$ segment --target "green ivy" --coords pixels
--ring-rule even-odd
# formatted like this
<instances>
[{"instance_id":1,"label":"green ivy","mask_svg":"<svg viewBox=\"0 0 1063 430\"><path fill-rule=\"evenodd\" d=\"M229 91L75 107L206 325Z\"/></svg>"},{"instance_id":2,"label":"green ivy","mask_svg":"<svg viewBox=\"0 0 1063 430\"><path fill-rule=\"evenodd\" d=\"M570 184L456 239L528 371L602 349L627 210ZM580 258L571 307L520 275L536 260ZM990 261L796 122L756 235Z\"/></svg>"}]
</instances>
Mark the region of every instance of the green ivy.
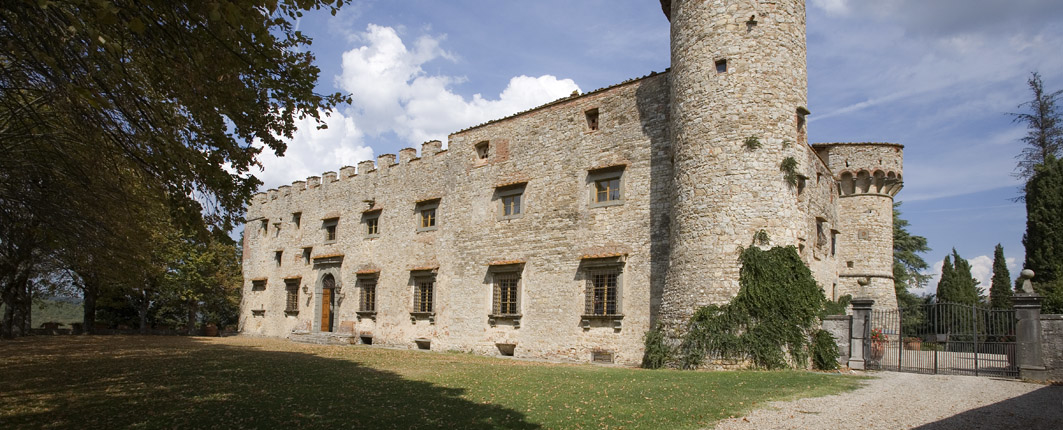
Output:
<instances>
[{"instance_id":1,"label":"green ivy","mask_svg":"<svg viewBox=\"0 0 1063 430\"><path fill-rule=\"evenodd\" d=\"M809 337L826 300L809 270L801 260L794 246L786 246L764 251L756 247L749 247L741 252L740 292L729 304L701 307L691 319L688 331L680 347L680 365L684 368L697 368L707 355L727 359L750 359L756 367L772 369L807 366Z\"/></svg>"},{"instance_id":2,"label":"green ivy","mask_svg":"<svg viewBox=\"0 0 1063 430\"><path fill-rule=\"evenodd\" d=\"M792 187L797 186L798 180L798 175L796 170L798 163L793 157L786 157L780 165L780 169L784 174L785 181Z\"/></svg>"},{"instance_id":3,"label":"green ivy","mask_svg":"<svg viewBox=\"0 0 1063 430\"><path fill-rule=\"evenodd\" d=\"M748 136L744 141L744 145L746 149L751 151L760 148L762 145L757 136Z\"/></svg>"},{"instance_id":4,"label":"green ivy","mask_svg":"<svg viewBox=\"0 0 1063 430\"><path fill-rule=\"evenodd\" d=\"M821 313L821 317L836 315L845 315L848 307L852 299L851 295L847 294L840 297L835 301L826 300L824 303L824 307Z\"/></svg>"},{"instance_id":5,"label":"green ivy","mask_svg":"<svg viewBox=\"0 0 1063 430\"><path fill-rule=\"evenodd\" d=\"M660 326L659 326L646 333L644 340L645 348L642 367L650 369L657 369L663 367L670 358L672 354L665 342L665 336Z\"/></svg>"},{"instance_id":6,"label":"green ivy","mask_svg":"<svg viewBox=\"0 0 1063 430\"><path fill-rule=\"evenodd\" d=\"M827 331L822 329L815 331L811 348L814 367L820 370L834 370L838 368L838 360L839 356L838 347L834 337Z\"/></svg>"}]
</instances>

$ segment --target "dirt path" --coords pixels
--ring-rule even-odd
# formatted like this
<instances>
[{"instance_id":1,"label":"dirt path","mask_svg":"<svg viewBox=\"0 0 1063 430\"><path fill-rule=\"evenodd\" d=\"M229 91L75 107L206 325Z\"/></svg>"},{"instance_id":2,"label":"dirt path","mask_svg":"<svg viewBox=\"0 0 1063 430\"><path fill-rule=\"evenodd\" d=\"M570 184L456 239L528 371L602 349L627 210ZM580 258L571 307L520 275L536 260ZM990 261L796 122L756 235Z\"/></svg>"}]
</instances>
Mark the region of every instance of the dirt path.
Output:
<instances>
[{"instance_id":1,"label":"dirt path","mask_svg":"<svg viewBox=\"0 0 1063 430\"><path fill-rule=\"evenodd\" d=\"M744 417L727 420L718 424L715 429L840 429L851 428L874 429L902 429L909 428L932 429L1063 429L1063 386L1048 386L993 378L966 376L922 375L892 372L867 373L874 378L863 387L853 392L825 397L773 403Z\"/></svg>"}]
</instances>

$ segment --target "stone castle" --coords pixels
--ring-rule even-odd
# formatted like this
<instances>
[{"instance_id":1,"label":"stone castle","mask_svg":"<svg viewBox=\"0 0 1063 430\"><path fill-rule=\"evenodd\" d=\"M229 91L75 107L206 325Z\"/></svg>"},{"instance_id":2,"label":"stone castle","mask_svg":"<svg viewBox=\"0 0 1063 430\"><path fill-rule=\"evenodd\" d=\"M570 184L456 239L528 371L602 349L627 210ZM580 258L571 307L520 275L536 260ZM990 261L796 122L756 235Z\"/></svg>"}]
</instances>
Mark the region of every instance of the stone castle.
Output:
<instances>
[{"instance_id":1,"label":"stone castle","mask_svg":"<svg viewBox=\"0 0 1063 430\"><path fill-rule=\"evenodd\" d=\"M764 231L773 246L796 246L828 298L849 294L896 307L892 273L892 201L902 184L902 145L884 143L807 143L807 98L804 0L661 0L671 25L671 69L592 92L561 99L525 112L453 133L446 150L438 140L369 161L256 194L248 208L244 239L244 288L240 322L242 333L286 337L333 333L357 343L559 360L641 363L644 334L656 324L680 328L699 306L729 302L739 291L739 252Z\"/></svg>"}]
</instances>

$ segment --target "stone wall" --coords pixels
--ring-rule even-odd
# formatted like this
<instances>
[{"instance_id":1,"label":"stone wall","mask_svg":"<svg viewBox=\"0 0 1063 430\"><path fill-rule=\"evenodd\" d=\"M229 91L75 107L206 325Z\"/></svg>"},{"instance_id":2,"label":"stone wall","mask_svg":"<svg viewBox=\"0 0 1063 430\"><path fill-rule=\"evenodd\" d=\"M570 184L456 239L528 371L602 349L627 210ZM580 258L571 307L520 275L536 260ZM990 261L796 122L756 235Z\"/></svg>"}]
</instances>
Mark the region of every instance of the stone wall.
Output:
<instances>
[{"instance_id":1,"label":"stone wall","mask_svg":"<svg viewBox=\"0 0 1063 430\"><path fill-rule=\"evenodd\" d=\"M1041 349L1043 358L1043 362L1047 370L1048 379L1052 381L1063 381L1063 315L1057 314L1046 314L1041 316Z\"/></svg>"},{"instance_id":2,"label":"stone wall","mask_svg":"<svg viewBox=\"0 0 1063 430\"><path fill-rule=\"evenodd\" d=\"M321 331L322 277L331 273L341 291L334 325L348 327L354 334L372 336L374 344L414 347L414 339L429 339L433 349L499 354L496 344L516 344L514 356L589 361L593 352L613 353L615 362L637 365L641 360L643 334L649 329L651 304L659 300L660 276L666 256L669 203L670 151L667 139L667 75L655 75L591 94L571 98L519 115L452 134L446 151L438 152L434 142L422 148L421 158L381 156L379 162L359 165L356 176L348 169L255 196L247 214L244 303L241 320L243 331L281 337L294 330ZM588 269L600 262L620 267L620 318L584 318ZM501 264L520 273L520 318L491 319L493 273ZM413 315L413 269L426 269L436 275L434 315ZM593 178L601 172L620 174L622 199L606 206L594 203ZM359 315L358 272L378 277L376 315ZM417 202L438 198L437 225L432 231L418 229ZM517 217L502 217L500 193L522 188L522 213ZM299 313L284 314L285 278L300 278ZM379 236L366 237L365 213L379 217ZM325 242L324 222L336 218L336 241ZM475 145L487 141L489 157L481 161ZM586 112L597 108L597 130L591 130ZM266 279L265 291L253 291L254 279ZM283 252L279 266L274 259L277 251ZM310 261L305 260L303 249L310 249ZM299 212L300 226L292 219Z\"/></svg>"},{"instance_id":3,"label":"stone wall","mask_svg":"<svg viewBox=\"0 0 1063 430\"><path fill-rule=\"evenodd\" d=\"M840 366L847 366L850 358L851 337L852 319L852 315L837 315L835 316L828 316L823 319L822 324L822 328L833 336L838 346L839 356L838 361Z\"/></svg>"},{"instance_id":4,"label":"stone wall","mask_svg":"<svg viewBox=\"0 0 1063 430\"><path fill-rule=\"evenodd\" d=\"M838 203L839 225L837 239L839 251L838 266L838 281L832 295L836 297L847 294L858 297L875 299L876 306L893 308L897 306L892 268L893 231L892 200L903 184L903 146L889 143L820 143L813 145L820 157L830 168L838 182Z\"/></svg>"},{"instance_id":5,"label":"stone wall","mask_svg":"<svg viewBox=\"0 0 1063 430\"><path fill-rule=\"evenodd\" d=\"M662 304L662 320L678 331L699 306L729 302L739 291L737 259L741 248L752 245L754 235L763 229L772 240L772 245L797 245L798 236L807 236L807 219L801 212L795 188L787 184L779 166L789 157L802 164L808 159L803 120L808 98L805 59L805 4L799 0L770 2L674 0L665 7L671 23L671 139L674 147L675 205L671 217L671 252ZM811 170L806 164L798 170Z\"/></svg>"}]
</instances>

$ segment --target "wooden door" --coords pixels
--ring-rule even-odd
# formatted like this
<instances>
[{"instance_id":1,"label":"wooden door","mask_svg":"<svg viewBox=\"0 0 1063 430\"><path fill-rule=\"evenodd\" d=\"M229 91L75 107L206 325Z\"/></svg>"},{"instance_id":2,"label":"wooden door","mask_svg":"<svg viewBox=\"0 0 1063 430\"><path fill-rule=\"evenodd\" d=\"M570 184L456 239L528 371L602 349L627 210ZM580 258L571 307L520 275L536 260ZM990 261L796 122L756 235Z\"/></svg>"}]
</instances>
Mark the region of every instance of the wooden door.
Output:
<instances>
[{"instance_id":1,"label":"wooden door","mask_svg":"<svg viewBox=\"0 0 1063 430\"><path fill-rule=\"evenodd\" d=\"M322 289L322 310L321 331L326 332L332 332L332 314L331 310L332 300L332 289Z\"/></svg>"},{"instance_id":2,"label":"wooden door","mask_svg":"<svg viewBox=\"0 0 1063 430\"><path fill-rule=\"evenodd\" d=\"M333 290L336 285L334 277L330 274L327 274L323 279L322 285L321 322L321 332L329 332L333 331Z\"/></svg>"}]
</instances>

